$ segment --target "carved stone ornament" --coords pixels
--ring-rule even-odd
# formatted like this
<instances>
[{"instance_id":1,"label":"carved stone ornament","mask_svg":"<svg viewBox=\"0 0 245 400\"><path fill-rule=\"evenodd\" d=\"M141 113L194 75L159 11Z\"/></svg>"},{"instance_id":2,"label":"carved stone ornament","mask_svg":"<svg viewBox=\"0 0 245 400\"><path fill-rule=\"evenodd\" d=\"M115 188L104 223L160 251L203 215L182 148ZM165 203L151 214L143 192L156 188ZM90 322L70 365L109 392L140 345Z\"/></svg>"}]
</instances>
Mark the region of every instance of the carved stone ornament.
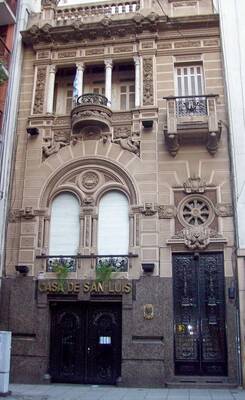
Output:
<instances>
[{"instance_id":1,"label":"carved stone ornament","mask_svg":"<svg viewBox=\"0 0 245 400\"><path fill-rule=\"evenodd\" d=\"M216 203L215 210L216 214L221 217L231 217L233 214L233 209L232 204L228 203L218 203L217 205Z\"/></svg>"},{"instance_id":2,"label":"carved stone ornament","mask_svg":"<svg viewBox=\"0 0 245 400\"><path fill-rule=\"evenodd\" d=\"M153 84L153 59L151 58L144 58L143 61L143 104L144 106L149 105L154 105L154 101Z\"/></svg>"},{"instance_id":3,"label":"carved stone ornament","mask_svg":"<svg viewBox=\"0 0 245 400\"><path fill-rule=\"evenodd\" d=\"M36 86L35 93L33 110L33 114L43 114L45 87L46 77L47 67L38 67L37 70Z\"/></svg>"},{"instance_id":4,"label":"carved stone ornament","mask_svg":"<svg viewBox=\"0 0 245 400\"><path fill-rule=\"evenodd\" d=\"M120 145L123 149L133 153L137 155L138 156L140 156L140 140L138 135L133 135L130 137L123 138L118 138L112 141L115 143Z\"/></svg>"},{"instance_id":5,"label":"carved stone ornament","mask_svg":"<svg viewBox=\"0 0 245 400\"><path fill-rule=\"evenodd\" d=\"M92 171L85 171L80 174L78 178L78 185L80 188L81 189L90 192L94 191L98 185L100 181L100 177L99 176L96 172Z\"/></svg>"},{"instance_id":6,"label":"carved stone ornament","mask_svg":"<svg viewBox=\"0 0 245 400\"><path fill-rule=\"evenodd\" d=\"M185 193L189 194L192 193L204 193L206 189L206 184L205 180L204 180L199 177L195 178L196 177L189 177L183 184L183 185Z\"/></svg>"},{"instance_id":7,"label":"carved stone ornament","mask_svg":"<svg viewBox=\"0 0 245 400\"><path fill-rule=\"evenodd\" d=\"M114 139L123 138L128 138L131 134L131 126L129 125L125 125L127 126L115 126L114 129L114 136L113 134Z\"/></svg>"},{"instance_id":8,"label":"carved stone ornament","mask_svg":"<svg viewBox=\"0 0 245 400\"><path fill-rule=\"evenodd\" d=\"M54 139L50 138L45 138L44 141L42 149L44 158L47 158L52 155L56 153L63 147L68 145L69 143L69 141L64 137L55 137Z\"/></svg>"},{"instance_id":9,"label":"carved stone ornament","mask_svg":"<svg viewBox=\"0 0 245 400\"><path fill-rule=\"evenodd\" d=\"M9 215L8 221L11 222L15 222L19 219L22 218L26 220L30 220L36 217L37 216L45 216L47 212L47 210L45 209L33 209L33 207L30 207L28 206L23 209L14 209L10 210Z\"/></svg>"},{"instance_id":10,"label":"carved stone ornament","mask_svg":"<svg viewBox=\"0 0 245 400\"><path fill-rule=\"evenodd\" d=\"M180 243L184 243L189 249L204 249L211 243L225 243L226 241L223 236L219 234L214 230L201 226L198 226L190 228L186 228L180 231L168 241L168 244Z\"/></svg>"},{"instance_id":11,"label":"carved stone ornament","mask_svg":"<svg viewBox=\"0 0 245 400\"><path fill-rule=\"evenodd\" d=\"M144 319L147 320L152 320L154 317L154 306L151 304L145 304L144 307Z\"/></svg>"},{"instance_id":12,"label":"carved stone ornament","mask_svg":"<svg viewBox=\"0 0 245 400\"><path fill-rule=\"evenodd\" d=\"M158 213L159 219L170 219L175 217L177 213L177 210L175 206L171 205L159 205L158 208Z\"/></svg>"},{"instance_id":13,"label":"carved stone ornament","mask_svg":"<svg viewBox=\"0 0 245 400\"><path fill-rule=\"evenodd\" d=\"M153 203L147 202L145 204L144 202L144 206L141 210L141 213L146 216L151 216L155 215L157 211Z\"/></svg>"},{"instance_id":14,"label":"carved stone ornament","mask_svg":"<svg viewBox=\"0 0 245 400\"><path fill-rule=\"evenodd\" d=\"M184 198L180 203L178 209L178 218L180 222L183 226L190 227L195 227L204 225L206 226L213 221L215 215L213 206L210 200L205 196L199 195L189 195Z\"/></svg>"}]
</instances>

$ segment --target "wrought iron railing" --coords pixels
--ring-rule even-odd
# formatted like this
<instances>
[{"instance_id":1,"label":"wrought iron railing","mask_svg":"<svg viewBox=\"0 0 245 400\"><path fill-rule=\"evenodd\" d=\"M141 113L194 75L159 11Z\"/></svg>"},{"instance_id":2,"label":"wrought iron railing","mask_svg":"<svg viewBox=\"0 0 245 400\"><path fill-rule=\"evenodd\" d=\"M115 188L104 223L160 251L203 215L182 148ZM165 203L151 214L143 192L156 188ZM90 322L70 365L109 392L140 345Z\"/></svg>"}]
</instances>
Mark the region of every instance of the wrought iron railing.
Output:
<instances>
[{"instance_id":1,"label":"wrought iron railing","mask_svg":"<svg viewBox=\"0 0 245 400\"><path fill-rule=\"evenodd\" d=\"M96 269L98 269L105 264L110 266L111 267L112 267L113 272L128 272L129 260L128 256L121 255L123 256L103 256L97 257L96 262Z\"/></svg>"},{"instance_id":2,"label":"wrought iron railing","mask_svg":"<svg viewBox=\"0 0 245 400\"><path fill-rule=\"evenodd\" d=\"M70 273L71 272L76 272L76 258L75 258L72 256L49 256L46 260L46 271L49 272L55 272L55 270L58 265L62 265L66 266Z\"/></svg>"},{"instance_id":3,"label":"wrought iron railing","mask_svg":"<svg viewBox=\"0 0 245 400\"><path fill-rule=\"evenodd\" d=\"M207 105L207 100L206 96L179 96L181 97L176 97L176 113L177 117L196 116L206 115L208 114Z\"/></svg>"},{"instance_id":4,"label":"wrought iron railing","mask_svg":"<svg viewBox=\"0 0 245 400\"><path fill-rule=\"evenodd\" d=\"M91 93L87 93L82 95L77 98L77 105L83 105L90 104L107 106L108 102L108 100L105 96L98 94Z\"/></svg>"},{"instance_id":5,"label":"wrought iron railing","mask_svg":"<svg viewBox=\"0 0 245 400\"><path fill-rule=\"evenodd\" d=\"M77 256L71 255L42 255L35 257L38 259L42 259L46 261L46 272L55 272L57 265L67 265L69 272L76 272L77 267L77 263L79 259L88 259L95 260L94 266L97 268L105 264L110 265L115 272L127 272L129 267L129 259L138 257L138 255L130 253L127 255L75 255Z\"/></svg>"}]
</instances>

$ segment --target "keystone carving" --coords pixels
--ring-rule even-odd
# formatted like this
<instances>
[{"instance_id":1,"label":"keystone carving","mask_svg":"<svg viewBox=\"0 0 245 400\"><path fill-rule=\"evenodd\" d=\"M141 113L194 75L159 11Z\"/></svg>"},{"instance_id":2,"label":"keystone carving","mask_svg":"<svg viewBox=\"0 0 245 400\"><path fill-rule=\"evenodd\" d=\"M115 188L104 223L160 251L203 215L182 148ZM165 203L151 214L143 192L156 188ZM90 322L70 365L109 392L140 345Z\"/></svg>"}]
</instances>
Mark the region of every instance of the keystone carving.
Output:
<instances>
[{"instance_id":1,"label":"keystone carving","mask_svg":"<svg viewBox=\"0 0 245 400\"><path fill-rule=\"evenodd\" d=\"M168 241L169 244L176 243L184 243L187 248L191 249L205 249L211 242L222 243L226 242L222 235L218 234L215 230L208 228L200 226L196 226L191 228L186 228L180 231Z\"/></svg>"},{"instance_id":2,"label":"keystone carving","mask_svg":"<svg viewBox=\"0 0 245 400\"><path fill-rule=\"evenodd\" d=\"M195 193L204 193L206 189L206 182L202 179L199 176L198 178L192 177L193 178L189 177L183 184L184 190L186 194Z\"/></svg>"}]
</instances>

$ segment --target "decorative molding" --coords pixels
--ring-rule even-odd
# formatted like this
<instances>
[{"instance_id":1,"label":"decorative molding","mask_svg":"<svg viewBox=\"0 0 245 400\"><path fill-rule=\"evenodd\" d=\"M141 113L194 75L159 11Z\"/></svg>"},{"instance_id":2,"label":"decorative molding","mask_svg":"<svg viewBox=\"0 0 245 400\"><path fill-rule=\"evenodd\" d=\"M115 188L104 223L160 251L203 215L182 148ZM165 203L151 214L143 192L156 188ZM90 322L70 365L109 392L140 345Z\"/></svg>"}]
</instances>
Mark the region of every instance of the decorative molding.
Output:
<instances>
[{"instance_id":1,"label":"decorative molding","mask_svg":"<svg viewBox=\"0 0 245 400\"><path fill-rule=\"evenodd\" d=\"M114 127L113 136L114 139L123 138L128 138L131 134L131 127L130 125L127 125L123 126L116 126Z\"/></svg>"},{"instance_id":2,"label":"decorative molding","mask_svg":"<svg viewBox=\"0 0 245 400\"><path fill-rule=\"evenodd\" d=\"M191 249L204 249L211 243L226 243L227 241L222 235L218 233L214 230L206 227L200 226L190 228L186 228L180 231L170 239L167 243L170 244L179 244L184 243L187 248Z\"/></svg>"},{"instance_id":3,"label":"decorative molding","mask_svg":"<svg viewBox=\"0 0 245 400\"><path fill-rule=\"evenodd\" d=\"M157 207L158 211L158 215L159 219L170 219L176 217L177 213L177 208L175 206L171 205L160 205Z\"/></svg>"},{"instance_id":4,"label":"decorative molding","mask_svg":"<svg viewBox=\"0 0 245 400\"><path fill-rule=\"evenodd\" d=\"M189 177L183 184L183 186L185 193L189 194L192 193L204 193L206 189L206 181L199 177Z\"/></svg>"},{"instance_id":5,"label":"decorative molding","mask_svg":"<svg viewBox=\"0 0 245 400\"><path fill-rule=\"evenodd\" d=\"M153 80L153 60L150 56L150 58L143 58L143 105L145 106L154 104L154 99Z\"/></svg>"},{"instance_id":6,"label":"decorative molding","mask_svg":"<svg viewBox=\"0 0 245 400\"><path fill-rule=\"evenodd\" d=\"M217 203L215 207L215 211L218 216L223 217L232 217L233 215L233 208L231 203Z\"/></svg>"},{"instance_id":7,"label":"decorative molding","mask_svg":"<svg viewBox=\"0 0 245 400\"><path fill-rule=\"evenodd\" d=\"M33 209L33 207L26 206L25 208L21 209L11 209L9 213L8 222L15 222L20 219L22 218L26 220L30 220L36 218L34 217L39 216L43 217L47 215L47 209Z\"/></svg>"},{"instance_id":8,"label":"decorative molding","mask_svg":"<svg viewBox=\"0 0 245 400\"><path fill-rule=\"evenodd\" d=\"M47 71L47 67L42 66L37 68L37 73L36 84L34 102L33 110L33 114L42 114L44 111L44 103L45 87Z\"/></svg>"}]
</instances>

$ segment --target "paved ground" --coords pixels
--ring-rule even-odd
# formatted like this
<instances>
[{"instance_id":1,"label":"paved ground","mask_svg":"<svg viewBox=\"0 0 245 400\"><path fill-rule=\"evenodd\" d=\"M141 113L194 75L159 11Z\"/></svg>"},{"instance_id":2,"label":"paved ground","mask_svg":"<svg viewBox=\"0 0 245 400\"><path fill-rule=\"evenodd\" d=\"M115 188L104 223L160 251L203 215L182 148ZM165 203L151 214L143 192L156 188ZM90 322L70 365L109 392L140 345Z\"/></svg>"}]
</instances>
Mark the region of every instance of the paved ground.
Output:
<instances>
[{"instance_id":1,"label":"paved ground","mask_svg":"<svg viewBox=\"0 0 245 400\"><path fill-rule=\"evenodd\" d=\"M9 389L12 391L12 395L6 398L9 400L89 400L245 400L245 390L235 389L153 389L131 388L119 388L111 386L83 385L54 384L50 385L33 385L11 384Z\"/></svg>"}]
</instances>

